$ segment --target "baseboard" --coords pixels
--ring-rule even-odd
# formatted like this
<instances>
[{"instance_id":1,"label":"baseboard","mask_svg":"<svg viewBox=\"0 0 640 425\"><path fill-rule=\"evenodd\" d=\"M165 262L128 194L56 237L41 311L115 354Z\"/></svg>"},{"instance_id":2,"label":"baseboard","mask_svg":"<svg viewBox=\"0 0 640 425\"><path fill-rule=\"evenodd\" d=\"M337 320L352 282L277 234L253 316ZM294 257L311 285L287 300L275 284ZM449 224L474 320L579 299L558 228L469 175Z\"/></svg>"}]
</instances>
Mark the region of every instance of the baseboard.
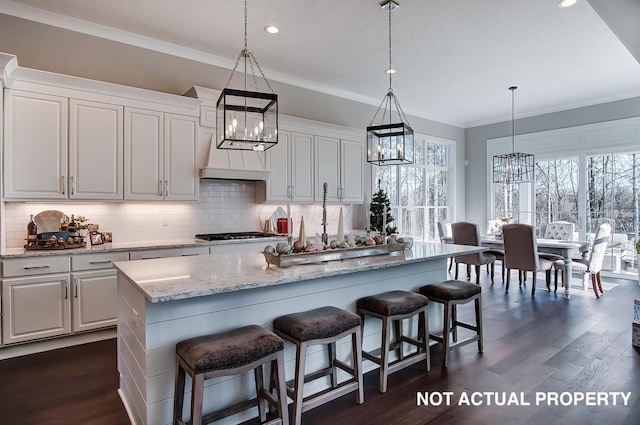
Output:
<instances>
[{"instance_id":1,"label":"baseboard","mask_svg":"<svg viewBox=\"0 0 640 425\"><path fill-rule=\"evenodd\" d=\"M0 347L0 360L48 351L57 349L115 338L117 337L117 328L111 328L103 330L73 335L64 337L15 345Z\"/></svg>"}]
</instances>

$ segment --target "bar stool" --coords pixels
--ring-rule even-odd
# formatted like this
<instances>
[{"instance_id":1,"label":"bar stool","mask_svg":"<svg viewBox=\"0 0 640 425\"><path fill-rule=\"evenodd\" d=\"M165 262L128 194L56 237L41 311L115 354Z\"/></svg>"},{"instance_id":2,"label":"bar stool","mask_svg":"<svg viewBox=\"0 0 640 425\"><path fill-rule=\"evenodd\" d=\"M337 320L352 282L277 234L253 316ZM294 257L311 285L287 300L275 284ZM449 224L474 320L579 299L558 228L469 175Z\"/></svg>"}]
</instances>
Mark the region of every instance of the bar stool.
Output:
<instances>
[{"instance_id":1,"label":"bar stool","mask_svg":"<svg viewBox=\"0 0 640 425\"><path fill-rule=\"evenodd\" d=\"M430 371L430 357L428 345L428 319L427 310L428 300L425 296L412 292L396 290L362 298L357 301L358 313L364 323L366 315L382 319L382 339L379 358L370 352L363 351L363 357L380 365L379 382L379 389L381 393L386 393L388 376L394 372L424 360L426 364L426 371ZM418 314L418 339L403 335L402 320L411 318ZM403 343L407 343L416 347L417 351L405 356L403 350ZM391 350L396 351L398 359L389 363L389 354ZM393 322L395 333L395 341L391 343L391 326Z\"/></svg>"},{"instance_id":2,"label":"bar stool","mask_svg":"<svg viewBox=\"0 0 640 425\"><path fill-rule=\"evenodd\" d=\"M421 287L419 291L431 301L444 304L443 329L442 336L430 333L429 334L430 339L443 343L443 367L448 367L449 350L477 341L479 353L483 351L482 317L481 294L481 286L476 284L452 280L444 282L432 284ZM475 300L475 308L476 324L474 325L457 321L457 305L468 303ZM476 332L475 335L469 337L461 341L458 341L457 334L457 327L459 326ZM453 343L449 342L449 333L452 333L453 339Z\"/></svg>"},{"instance_id":3,"label":"bar stool","mask_svg":"<svg viewBox=\"0 0 640 425\"><path fill-rule=\"evenodd\" d=\"M357 402L361 405L364 401L361 344L361 321L359 315L334 307L327 306L308 311L281 316L274 320L274 332L285 340L296 345L296 362L295 377L293 381L287 383L287 392L293 403L292 424L300 425L302 413L348 393L357 390ZM305 364L307 353L307 348L313 345L328 345L329 366L316 372L305 374ZM353 366L348 365L336 359L336 341L351 335L352 341L352 352ZM309 382L331 374L331 388L312 395L303 399L303 389L305 382ZM351 374L352 378L338 385L337 378L337 368Z\"/></svg>"},{"instance_id":4,"label":"bar stool","mask_svg":"<svg viewBox=\"0 0 640 425\"><path fill-rule=\"evenodd\" d=\"M258 405L261 422L266 422L265 401L277 409L278 417L266 423L270 425L288 425L287 398L285 392L284 357L284 342L273 333L257 325L251 325L226 332L187 339L178 343L176 347L177 359L173 425L185 425L185 421L182 419L186 373L192 378L191 413L190 425L199 425L221 419ZM256 398L238 403L203 416L203 403L204 381L216 377L242 374L254 369L256 388ZM277 391L277 398L263 385L263 365L271 362L271 377L275 376L275 387Z\"/></svg>"}]
</instances>

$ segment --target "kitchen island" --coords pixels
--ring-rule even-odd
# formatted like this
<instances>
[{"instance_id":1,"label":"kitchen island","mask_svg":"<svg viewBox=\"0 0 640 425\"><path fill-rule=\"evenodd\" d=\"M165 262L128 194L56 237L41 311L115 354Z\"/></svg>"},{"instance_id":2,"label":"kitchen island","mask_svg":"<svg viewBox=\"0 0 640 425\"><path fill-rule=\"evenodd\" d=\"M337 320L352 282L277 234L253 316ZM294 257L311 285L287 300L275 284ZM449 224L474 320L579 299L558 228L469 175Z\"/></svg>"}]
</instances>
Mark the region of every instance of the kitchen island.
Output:
<instances>
[{"instance_id":1,"label":"kitchen island","mask_svg":"<svg viewBox=\"0 0 640 425\"><path fill-rule=\"evenodd\" d=\"M140 425L170 424L173 406L176 343L184 339L253 324L272 329L272 321L277 316L328 305L355 311L356 300L362 297L394 289L416 290L425 284L447 280L447 257L480 251L486 248L430 243L415 243L413 248L396 255L368 257L285 268L268 267L262 254L255 251L224 253L206 256L171 258L115 263L118 270L118 369L120 376L120 394L133 424ZM247 398L253 389L253 378L250 374L239 377L214 379L206 382L204 407L207 411L241 398ZM380 323L367 321L364 331L364 348L371 348L379 343ZM325 357L319 346L309 352L307 360L308 370L321 365ZM293 375L294 351L292 346L285 345L286 376L289 380ZM227 423L237 423L248 419L252 413L245 412L227 419ZM441 319L436 308L430 311L430 325L437 327ZM348 340L336 348L340 359L349 353ZM376 367L371 361L363 364L365 372ZM308 389L312 391L322 388L322 381ZM415 331L415 323L410 327Z\"/></svg>"}]
</instances>

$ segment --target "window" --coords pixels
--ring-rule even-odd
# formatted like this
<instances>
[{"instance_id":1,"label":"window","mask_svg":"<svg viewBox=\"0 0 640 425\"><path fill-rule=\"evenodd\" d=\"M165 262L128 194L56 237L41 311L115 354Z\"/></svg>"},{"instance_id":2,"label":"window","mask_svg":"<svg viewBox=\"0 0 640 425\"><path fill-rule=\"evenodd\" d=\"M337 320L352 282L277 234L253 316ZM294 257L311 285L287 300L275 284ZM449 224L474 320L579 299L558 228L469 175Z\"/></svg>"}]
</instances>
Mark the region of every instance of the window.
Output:
<instances>
[{"instance_id":1,"label":"window","mask_svg":"<svg viewBox=\"0 0 640 425\"><path fill-rule=\"evenodd\" d=\"M547 161L536 161L535 180L536 227L539 231L540 236L544 236L547 223L555 221L567 221L575 224L579 223L579 201L578 196L579 192L578 181L578 158L554 158Z\"/></svg>"},{"instance_id":2,"label":"window","mask_svg":"<svg viewBox=\"0 0 640 425\"><path fill-rule=\"evenodd\" d=\"M451 195L450 165L452 161L453 144L448 142L439 142L428 140L424 137L416 136L415 141L415 160L413 164L398 166L375 166L373 192L377 191L379 182L388 195L398 234L412 237L418 241L429 241L438 240L437 225L438 220L447 218Z\"/></svg>"}]
</instances>

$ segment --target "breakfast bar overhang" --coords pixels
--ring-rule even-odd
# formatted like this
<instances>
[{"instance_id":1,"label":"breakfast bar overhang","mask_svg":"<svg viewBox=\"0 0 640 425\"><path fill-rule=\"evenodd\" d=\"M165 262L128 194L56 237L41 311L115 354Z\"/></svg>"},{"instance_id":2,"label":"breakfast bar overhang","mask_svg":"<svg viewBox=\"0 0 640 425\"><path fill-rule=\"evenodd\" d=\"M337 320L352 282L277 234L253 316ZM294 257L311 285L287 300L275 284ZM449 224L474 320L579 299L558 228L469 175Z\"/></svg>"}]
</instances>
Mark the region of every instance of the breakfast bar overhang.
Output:
<instances>
[{"instance_id":1,"label":"breakfast bar overhang","mask_svg":"<svg viewBox=\"0 0 640 425\"><path fill-rule=\"evenodd\" d=\"M283 268L267 267L263 255L254 251L193 257L184 257L144 260L116 263L118 270L118 369L120 377L119 391L132 423L136 425L171 424L174 390L176 343L184 339L254 324L272 329L272 321L277 316L329 305L355 312L356 300L362 297L394 289L415 290L426 284L447 280L447 257L482 251L487 248L433 243L415 243L413 248L396 255L366 257ZM253 388L252 375L208 381L204 395L204 411L212 410L237 399L248 398ZM363 347L379 342L380 324L366 322ZM288 379L293 375L294 351L288 345L285 349L286 374ZM321 365L323 354L317 350L308 354L307 362L309 369ZM436 328L441 325L441 317L437 309L430 309L430 323ZM224 423L237 423L249 419L253 411L228 418ZM338 357L348 352L346 343L337 347ZM365 372L376 367L372 362L364 362ZM323 389L311 387L312 391Z\"/></svg>"}]
</instances>

